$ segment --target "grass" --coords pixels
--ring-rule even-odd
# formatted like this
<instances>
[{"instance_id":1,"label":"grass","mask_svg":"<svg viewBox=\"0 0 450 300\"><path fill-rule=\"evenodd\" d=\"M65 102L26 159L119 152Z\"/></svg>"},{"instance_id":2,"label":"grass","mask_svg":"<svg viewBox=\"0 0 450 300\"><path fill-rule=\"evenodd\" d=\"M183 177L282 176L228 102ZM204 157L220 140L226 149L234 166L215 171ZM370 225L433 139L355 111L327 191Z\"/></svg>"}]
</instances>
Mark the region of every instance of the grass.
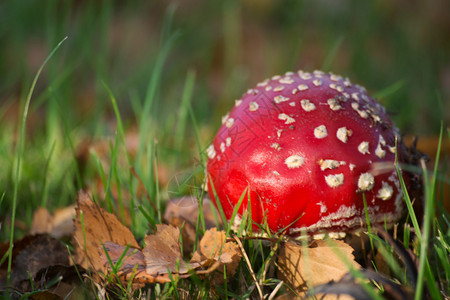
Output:
<instances>
[{"instance_id":1,"label":"grass","mask_svg":"<svg viewBox=\"0 0 450 300\"><path fill-rule=\"evenodd\" d=\"M0 49L0 153L0 217L2 221L0 240L11 242L27 234L34 211L41 205L51 210L73 204L78 188L93 187L96 200L130 226L139 240L161 221L166 201L172 194L199 194L206 159L204 151L219 124L220 117L246 89L265 77L290 70L323 68L344 74L367 86L394 113L393 117L402 131L410 134L437 135L441 127L438 149L443 149L441 142L449 139L440 120L446 120L444 99L448 96L438 75L444 72L442 65L448 64L450 47L444 40L440 47L427 48L427 40L417 28L408 26L412 20L420 20L419 28L430 28L433 18L427 15L417 17L429 4L401 18L388 17L396 12L396 6L372 2L348 1L350 9L332 13L326 8L308 1L291 1L289 9L275 3L256 4L253 8L245 1L214 1L196 5L191 13L186 5L164 7L157 3L117 3L107 0L102 7L96 1L29 2L6 0L0 10L0 38L5 46ZM411 225L405 225L403 244L419 256L419 265L415 299L421 299L426 292L435 300L449 294L450 217L443 208L444 194L439 189L446 181L448 157L437 152L433 170L422 169L425 179L425 217L421 228L410 199L405 197ZM150 298L167 297L181 298L184 290L201 297L238 298L288 290L286 286L267 274L274 275L273 264L277 243L267 248L262 240L242 240L248 259L240 264L239 273L225 284L214 287L196 278L177 281L134 293L148 293ZM405 266L397 260L393 247L373 235L374 248L380 249L393 272L392 279L410 287L411 282L405 279ZM187 178L181 187L169 176L187 168ZM244 216L238 236L253 229ZM135 130L139 134L137 145L132 145L128 139ZM196 229L201 233L205 227L201 211ZM8 279L11 271L11 254L1 258L8 263ZM130 286L121 286L119 297L131 292ZM372 285L367 285L377 296L381 292ZM67 34L67 39L61 47L58 43ZM85 142L90 150L82 149Z\"/></svg>"}]
</instances>

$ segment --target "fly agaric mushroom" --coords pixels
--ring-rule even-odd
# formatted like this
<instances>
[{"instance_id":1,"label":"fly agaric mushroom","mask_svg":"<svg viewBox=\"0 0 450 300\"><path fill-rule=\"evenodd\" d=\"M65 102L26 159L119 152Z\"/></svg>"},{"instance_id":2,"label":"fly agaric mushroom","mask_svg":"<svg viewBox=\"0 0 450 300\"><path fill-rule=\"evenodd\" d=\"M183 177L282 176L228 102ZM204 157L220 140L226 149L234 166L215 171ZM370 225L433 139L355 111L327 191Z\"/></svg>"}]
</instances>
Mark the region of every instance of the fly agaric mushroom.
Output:
<instances>
[{"instance_id":1,"label":"fly agaric mushroom","mask_svg":"<svg viewBox=\"0 0 450 300\"><path fill-rule=\"evenodd\" d=\"M367 210L371 223L392 225L401 218L404 208L399 180L394 166L395 154L395 141L399 134L397 129L381 105L367 94L366 89L340 76L316 71L309 73L301 71L295 73L289 72L282 76L275 76L260 83L237 100L233 109L222 119L223 123L207 152L207 185L211 200L220 201L226 217L230 218L235 207L246 188L250 201L242 201L237 220L249 208L247 203L251 203L251 215L254 223L260 223L266 221L271 231L275 232L288 227L287 235L299 235L303 232L318 236L326 232L338 237L347 232L360 230L366 222L365 215L364 196L367 204Z\"/></svg>"}]
</instances>

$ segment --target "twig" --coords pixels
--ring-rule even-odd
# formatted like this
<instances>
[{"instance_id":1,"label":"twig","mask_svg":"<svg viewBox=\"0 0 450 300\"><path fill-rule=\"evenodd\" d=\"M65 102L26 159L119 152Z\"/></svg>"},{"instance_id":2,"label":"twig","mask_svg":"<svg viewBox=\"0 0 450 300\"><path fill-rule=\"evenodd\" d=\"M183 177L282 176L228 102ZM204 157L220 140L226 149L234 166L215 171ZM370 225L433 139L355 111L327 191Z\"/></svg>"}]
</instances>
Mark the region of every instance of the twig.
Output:
<instances>
[{"instance_id":1,"label":"twig","mask_svg":"<svg viewBox=\"0 0 450 300\"><path fill-rule=\"evenodd\" d=\"M274 299L274 298L279 290L282 286L284 282L285 281L280 281L270 295L269 294L268 300L270 300Z\"/></svg>"},{"instance_id":2,"label":"twig","mask_svg":"<svg viewBox=\"0 0 450 300\"><path fill-rule=\"evenodd\" d=\"M251 265L251 263L247 255L242 243L238 237L236 236L234 236L235 241L237 242L239 246L247 264L250 272L255 282L255 284L258 290L261 299L264 299L263 293L260 285L259 284Z\"/></svg>"}]
</instances>

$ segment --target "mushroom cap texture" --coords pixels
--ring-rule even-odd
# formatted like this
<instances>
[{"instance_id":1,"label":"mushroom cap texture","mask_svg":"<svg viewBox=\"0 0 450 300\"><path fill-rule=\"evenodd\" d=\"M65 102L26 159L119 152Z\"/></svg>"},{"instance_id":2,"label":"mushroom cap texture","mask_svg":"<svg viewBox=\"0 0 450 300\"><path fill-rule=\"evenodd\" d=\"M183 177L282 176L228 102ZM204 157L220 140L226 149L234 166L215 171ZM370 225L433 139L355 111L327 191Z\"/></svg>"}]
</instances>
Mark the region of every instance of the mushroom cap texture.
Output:
<instances>
[{"instance_id":1,"label":"mushroom cap texture","mask_svg":"<svg viewBox=\"0 0 450 300\"><path fill-rule=\"evenodd\" d=\"M374 99L369 96L364 88L334 74L317 71L310 73L300 71L296 73L289 72L282 76L275 76L260 83L237 100L233 110L222 119L223 123L207 152L207 183L210 196L216 202L216 194L227 218L231 218L234 208L247 188L247 193L239 209L238 220L251 207L251 216L254 223L267 223L272 233L288 227L287 234L296 235L306 232L310 234L325 232L347 232L361 229L366 221L363 194L367 204L367 211L372 224L393 224L401 218L404 210L401 187L394 165L395 157L395 141L399 134L397 129L383 107ZM408 174L403 174L408 185Z\"/></svg>"}]
</instances>

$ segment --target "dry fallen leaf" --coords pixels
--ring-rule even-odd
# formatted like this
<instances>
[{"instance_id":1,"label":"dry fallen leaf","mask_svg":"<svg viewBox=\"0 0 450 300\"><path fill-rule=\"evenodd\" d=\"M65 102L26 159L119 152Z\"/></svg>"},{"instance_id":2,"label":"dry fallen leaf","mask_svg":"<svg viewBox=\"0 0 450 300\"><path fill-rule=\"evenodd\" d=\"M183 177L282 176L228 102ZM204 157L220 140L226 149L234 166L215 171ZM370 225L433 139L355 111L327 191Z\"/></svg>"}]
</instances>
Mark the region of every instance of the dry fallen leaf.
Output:
<instances>
[{"instance_id":1,"label":"dry fallen leaf","mask_svg":"<svg viewBox=\"0 0 450 300\"><path fill-rule=\"evenodd\" d=\"M176 227L181 228L181 232L183 243L183 254L188 255L193 252L196 235L196 225L199 212L198 199L193 196L183 196L185 197L175 198L168 201L164 217L167 223ZM208 197L203 198L203 204L202 209L205 222L205 230L216 226L214 214L213 210L215 209ZM219 224L221 224L221 219L218 217Z\"/></svg>"},{"instance_id":2,"label":"dry fallen leaf","mask_svg":"<svg viewBox=\"0 0 450 300\"><path fill-rule=\"evenodd\" d=\"M192 269L191 265L183 261L181 254L181 249L178 239L180 234L179 229L172 226L158 224L156 234L145 236L145 248L141 251L137 249L128 249L121 263L117 274L122 280L126 281L133 280L134 283L163 283L170 282L169 271L173 276L186 277L191 276L187 272ZM106 242L104 246L114 266L127 248L112 242ZM102 261L111 271L111 265L106 256L102 252Z\"/></svg>"},{"instance_id":3,"label":"dry fallen leaf","mask_svg":"<svg viewBox=\"0 0 450 300\"><path fill-rule=\"evenodd\" d=\"M197 197L191 196L183 196L185 197L175 198L170 200L167 204L166 210L164 215L164 219L169 220L174 217L182 219L194 225L196 224L199 212L198 201ZM204 197L202 206L203 214L204 219L206 228L204 229L209 229L215 227L216 225L214 214L211 201L208 197ZM220 225L221 221L219 216L218 220Z\"/></svg>"},{"instance_id":4,"label":"dry fallen leaf","mask_svg":"<svg viewBox=\"0 0 450 300\"><path fill-rule=\"evenodd\" d=\"M307 248L292 242L283 243L278 258L279 274L281 278L299 293L305 292L308 286L312 286L326 283L332 280L336 281L349 271L347 265L339 255L344 256L354 269L361 267L354 261L353 248L342 241L332 240L328 242L323 240L315 240Z\"/></svg>"},{"instance_id":5,"label":"dry fallen leaf","mask_svg":"<svg viewBox=\"0 0 450 300\"><path fill-rule=\"evenodd\" d=\"M238 245L234 242L226 242L226 236L224 231L219 231L215 228L205 231L205 234L199 243L199 247L192 257L191 262L193 265L198 264L201 268L206 269L205 274L210 273L215 270L219 273L213 277L213 281L217 284L221 283L224 279L223 272L223 266L226 265L227 278L228 278L234 275L242 256Z\"/></svg>"},{"instance_id":6,"label":"dry fallen leaf","mask_svg":"<svg viewBox=\"0 0 450 300\"><path fill-rule=\"evenodd\" d=\"M137 249L133 249L129 248L120 264L120 267L116 274L124 281L133 280L134 283L161 283L170 282L169 274L151 275L146 273L146 269L145 260L143 252ZM103 245L107 251L113 265L116 265L126 249L126 247L112 242L107 242ZM111 270L111 265L103 251L102 253L102 262Z\"/></svg>"},{"instance_id":7,"label":"dry fallen leaf","mask_svg":"<svg viewBox=\"0 0 450 300\"><path fill-rule=\"evenodd\" d=\"M116 216L106 211L97 205L92 201L87 193L80 191L78 195L76 212L75 227L75 231L73 239L73 244L75 248L75 262L81 265L86 269L90 268L99 271L105 271L104 265L101 259L101 254L103 250L102 244L109 241L122 245L129 245L133 248L140 248L133 235L130 230L119 221Z\"/></svg>"},{"instance_id":8,"label":"dry fallen leaf","mask_svg":"<svg viewBox=\"0 0 450 300\"><path fill-rule=\"evenodd\" d=\"M25 291L28 290L32 290L30 283L30 278L34 279L36 274L42 269L46 269L54 265L69 266L69 255L65 246L57 240L47 235L35 235L27 245L22 248L14 258L14 266L11 275L11 282L14 287L19 288Z\"/></svg>"},{"instance_id":9,"label":"dry fallen leaf","mask_svg":"<svg viewBox=\"0 0 450 300\"><path fill-rule=\"evenodd\" d=\"M188 272L190 266L184 262L181 252L181 246L179 241L180 233L179 229L169 225L157 224L157 232L153 235L149 235L145 237L145 247L143 251L145 259L147 274L166 274L170 271L172 273L179 273L183 274Z\"/></svg>"},{"instance_id":10,"label":"dry fallen leaf","mask_svg":"<svg viewBox=\"0 0 450 300\"><path fill-rule=\"evenodd\" d=\"M55 210L53 215L50 214L47 209L42 207L36 210L33 215L32 223L30 233L33 234L42 234L47 233L51 236L55 238L59 238L69 236L73 233L73 219L75 215L75 207L76 206L73 205Z\"/></svg>"},{"instance_id":11,"label":"dry fallen leaf","mask_svg":"<svg viewBox=\"0 0 450 300\"><path fill-rule=\"evenodd\" d=\"M217 275L212 278L216 283L221 278L223 281L223 273L220 272L226 264L227 275L233 276L241 258L241 254L237 245L233 242L226 242L225 233L222 231L217 231L215 228L207 231L202 239L199 243L199 248L189 263L185 262L181 254L181 249L179 239L180 233L179 229L169 225L164 225L158 224L156 234L145 236L145 246L143 250L133 249L128 249L121 263L117 273L121 280L127 281L131 280L135 283L161 283L170 282L169 272L174 276L181 278L186 278L193 274L189 271L193 271L200 275L207 275L217 270ZM105 242L104 246L113 265L115 265L122 256L126 249L126 247L113 242ZM112 268L111 264L105 254L101 253L102 264L111 271Z\"/></svg>"}]
</instances>

